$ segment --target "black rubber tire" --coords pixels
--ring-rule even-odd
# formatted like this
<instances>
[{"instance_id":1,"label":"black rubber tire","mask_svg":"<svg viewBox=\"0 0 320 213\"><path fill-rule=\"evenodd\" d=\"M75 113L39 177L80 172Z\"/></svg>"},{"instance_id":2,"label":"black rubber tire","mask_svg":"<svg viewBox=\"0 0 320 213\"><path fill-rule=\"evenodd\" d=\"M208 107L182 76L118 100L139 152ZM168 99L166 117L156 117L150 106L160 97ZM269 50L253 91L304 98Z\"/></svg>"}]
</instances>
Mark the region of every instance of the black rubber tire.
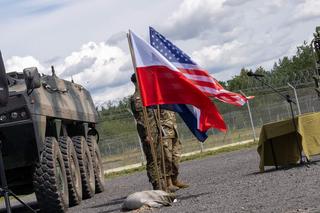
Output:
<instances>
[{"instance_id":1,"label":"black rubber tire","mask_svg":"<svg viewBox=\"0 0 320 213\"><path fill-rule=\"evenodd\" d=\"M76 151L79 164L81 177L82 181L82 191L83 199L85 199L93 197L95 193L95 182L93 164L90 151L86 141L84 137L82 136L76 136L72 138Z\"/></svg>"},{"instance_id":2,"label":"black rubber tire","mask_svg":"<svg viewBox=\"0 0 320 213\"><path fill-rule=\"evenodd\" d=\"M66 173L68 183L69 195L69 206L74 206L80 204L80 203L82 199L82 187L80 170L76 152L74 146L70 137L66 136L61 136L63 137L59 137L59 143L60 147L63 157Z\"/></svg>"},{"instance_id":3,"label":"black rubber tire","mask_svg":"<svg viewBox=\"0 0 320 213\"><path fill-rule=\"evenodd\" d=\"M101 154L99 148L99 147L96 141L96 137L92 135L88 135L87 141L91 154L91 156L93 160L94 171L95 179L95 191L96 193L100 193L104 191L104 172L102 163Z\"/></svg>"},{"instance_id":4,"label":"black rubber tire","mask_svg":"<svg viewBox=\"0 0 320 213\"><path fill-rule=\"evenodd\" d=\"M53 137L46 137L44 144L44 149L38 162L36 166L34 176L33 183L36 196L41 212L49 213L53 213L66 212L69 204L68 186L62 153L61 152L57 140Z\"/></svg>"}]
</instances>

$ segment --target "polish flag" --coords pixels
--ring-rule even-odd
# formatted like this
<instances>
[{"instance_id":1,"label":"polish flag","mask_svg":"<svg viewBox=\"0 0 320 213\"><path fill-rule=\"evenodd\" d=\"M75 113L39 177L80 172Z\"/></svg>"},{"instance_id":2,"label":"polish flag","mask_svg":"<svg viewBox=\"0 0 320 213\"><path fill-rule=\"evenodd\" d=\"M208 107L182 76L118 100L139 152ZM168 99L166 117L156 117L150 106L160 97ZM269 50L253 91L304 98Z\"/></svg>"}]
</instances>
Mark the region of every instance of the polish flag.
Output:
<instances>
[{"instance_id":1,"label":"polish flag","mask_svg":"<svg viewBox=\"0 0 320 213\"><path fill-rule=\"evenodd\" d=\"M200 113L199 126L199 131L205 131L212 127L224 131L226 130L226 126L222 117L215 106L207 96L190 80L178 69L163 56L153 47L138 36L131 32L129 33L130 43L132 45L133 55L133 59L135 62L138 80L142 101L144 106L160 105L165 104L187 104L192 105L199 109Z\"/></svg>"}]
</instances>

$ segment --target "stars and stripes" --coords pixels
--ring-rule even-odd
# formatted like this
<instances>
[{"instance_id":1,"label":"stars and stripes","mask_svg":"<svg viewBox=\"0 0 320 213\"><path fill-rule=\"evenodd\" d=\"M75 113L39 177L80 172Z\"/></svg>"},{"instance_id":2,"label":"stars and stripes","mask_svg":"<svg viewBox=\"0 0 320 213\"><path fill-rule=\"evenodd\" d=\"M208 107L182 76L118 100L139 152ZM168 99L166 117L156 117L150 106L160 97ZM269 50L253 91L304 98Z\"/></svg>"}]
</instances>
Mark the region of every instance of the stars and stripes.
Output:
<instances>
[{"instance_id":1,"label":"stars and stripes","mask_svg":"<svg viewBox=\"0 0 320 213\"><path fill-rule=\"evenodd\" d=\"M142 102L144 106L162 105L166 104L171 105L180 105L183 107L193 106L195 108L187 108L193 116L191 122L196 125L195 130L202 134L204 141L206 137L205 132L210 128L216 128L225 131L227 128L223 118L209 98L191 81L178 69L170 62L158 51L138 36L130 31L129 34L129 43L133 53L132 56L136 66L136 72L138 80Z\"/></svg>"},{"instance_id":2,"label":"stars and stripes","mask_svg":"<svg viewBox=\"0 0 320 213\"><path fill-rule=\"evenodd\" d=\"M151 45L157 50L170 62L181 72L198 87L201 91L207 95L215 98L223 102L239 106L245 105L247 98L243 95L228 91L223 88L216 79L211 76L207 71L202 69L185 53L162 35L150 26L150 41Z\"/></svg>"}]
</instances>

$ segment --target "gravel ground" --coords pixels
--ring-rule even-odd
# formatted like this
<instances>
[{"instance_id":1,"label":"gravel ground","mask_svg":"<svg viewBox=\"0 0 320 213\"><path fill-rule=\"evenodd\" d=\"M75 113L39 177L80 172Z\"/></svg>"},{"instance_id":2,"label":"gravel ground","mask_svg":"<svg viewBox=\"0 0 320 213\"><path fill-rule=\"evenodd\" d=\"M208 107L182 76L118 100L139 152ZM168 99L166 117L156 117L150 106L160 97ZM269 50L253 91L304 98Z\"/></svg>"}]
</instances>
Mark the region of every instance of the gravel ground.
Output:
<instances>
[{"instance_id":1,"label":"gravel ground","mask_svg":"<svg viewBox=\"0 0 320 213\"><path fill-rule=\"evenodd\" d=\"M259 160L257 153L255 149L244 150L223 154L198 160L189 161L181 164L181 178L192 185L188 188L177 192L178 202L174 203L172 207L165 207L158 209L154 209L153 212L191 212L215 212L219 213L228 212L320 212L320 163L319 159L314 159L310 167L304 166L275 170L271 167L264 173L260 173L258 168ZM87 213L96 212L103 213L120 212L122 203L126 196L134 192L139 191L147 190L151 188L147 181L145 171L127 176L121 177L106 181L106 192L96 195L93 199L85 200L78 206L70 208L68 212L75 213ZM15 212L26 212L17 207ZM36 206L35 202L30 202Z\"/></svg>"}]
</instances>

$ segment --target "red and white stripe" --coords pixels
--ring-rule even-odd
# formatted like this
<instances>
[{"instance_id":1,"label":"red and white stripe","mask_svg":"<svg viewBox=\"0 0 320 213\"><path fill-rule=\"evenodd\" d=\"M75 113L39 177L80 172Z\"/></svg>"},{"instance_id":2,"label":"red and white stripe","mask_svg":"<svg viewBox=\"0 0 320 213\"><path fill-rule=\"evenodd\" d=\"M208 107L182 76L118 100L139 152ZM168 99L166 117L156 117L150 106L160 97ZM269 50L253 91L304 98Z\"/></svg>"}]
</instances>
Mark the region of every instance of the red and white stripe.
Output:
<instances>
[{"instance_id":1,"label":"red and white stripe","mask_svg":"<svg viewBox=\"0 0 320 213\"><path fill-rule=\"evenodd\" d=\"M210 75L207 71L200 68L196 65L185 64L177 63L173 63L173 65L179 69L189 80L193 81L196 86L204 93L209 97L213 97L221 101L226 103L231 104L238 106L242 106L246 103L247 99L246 97L240 94L235 93L224 89L217 80Z\"/></svg>"},{"instance_id":2,"label":"red and white stripe","mask_svg":"<svg viewBox=\"0 0 320 213\"><path fill-rule=\"evenodd\" d=\"M182 71L178 69L156 50L142 39L130 31L130 37L134 54L134 58L136 63L136 70L142 101L144 106L148 106L162 104L188 104L194 106L200 110L199 129L201 131L205 131L212 127L225 131L227 129L222 117L215 106L211 101L208 96L204 94L195 83L187 78Z\"/></svg>"}]
</instances>

